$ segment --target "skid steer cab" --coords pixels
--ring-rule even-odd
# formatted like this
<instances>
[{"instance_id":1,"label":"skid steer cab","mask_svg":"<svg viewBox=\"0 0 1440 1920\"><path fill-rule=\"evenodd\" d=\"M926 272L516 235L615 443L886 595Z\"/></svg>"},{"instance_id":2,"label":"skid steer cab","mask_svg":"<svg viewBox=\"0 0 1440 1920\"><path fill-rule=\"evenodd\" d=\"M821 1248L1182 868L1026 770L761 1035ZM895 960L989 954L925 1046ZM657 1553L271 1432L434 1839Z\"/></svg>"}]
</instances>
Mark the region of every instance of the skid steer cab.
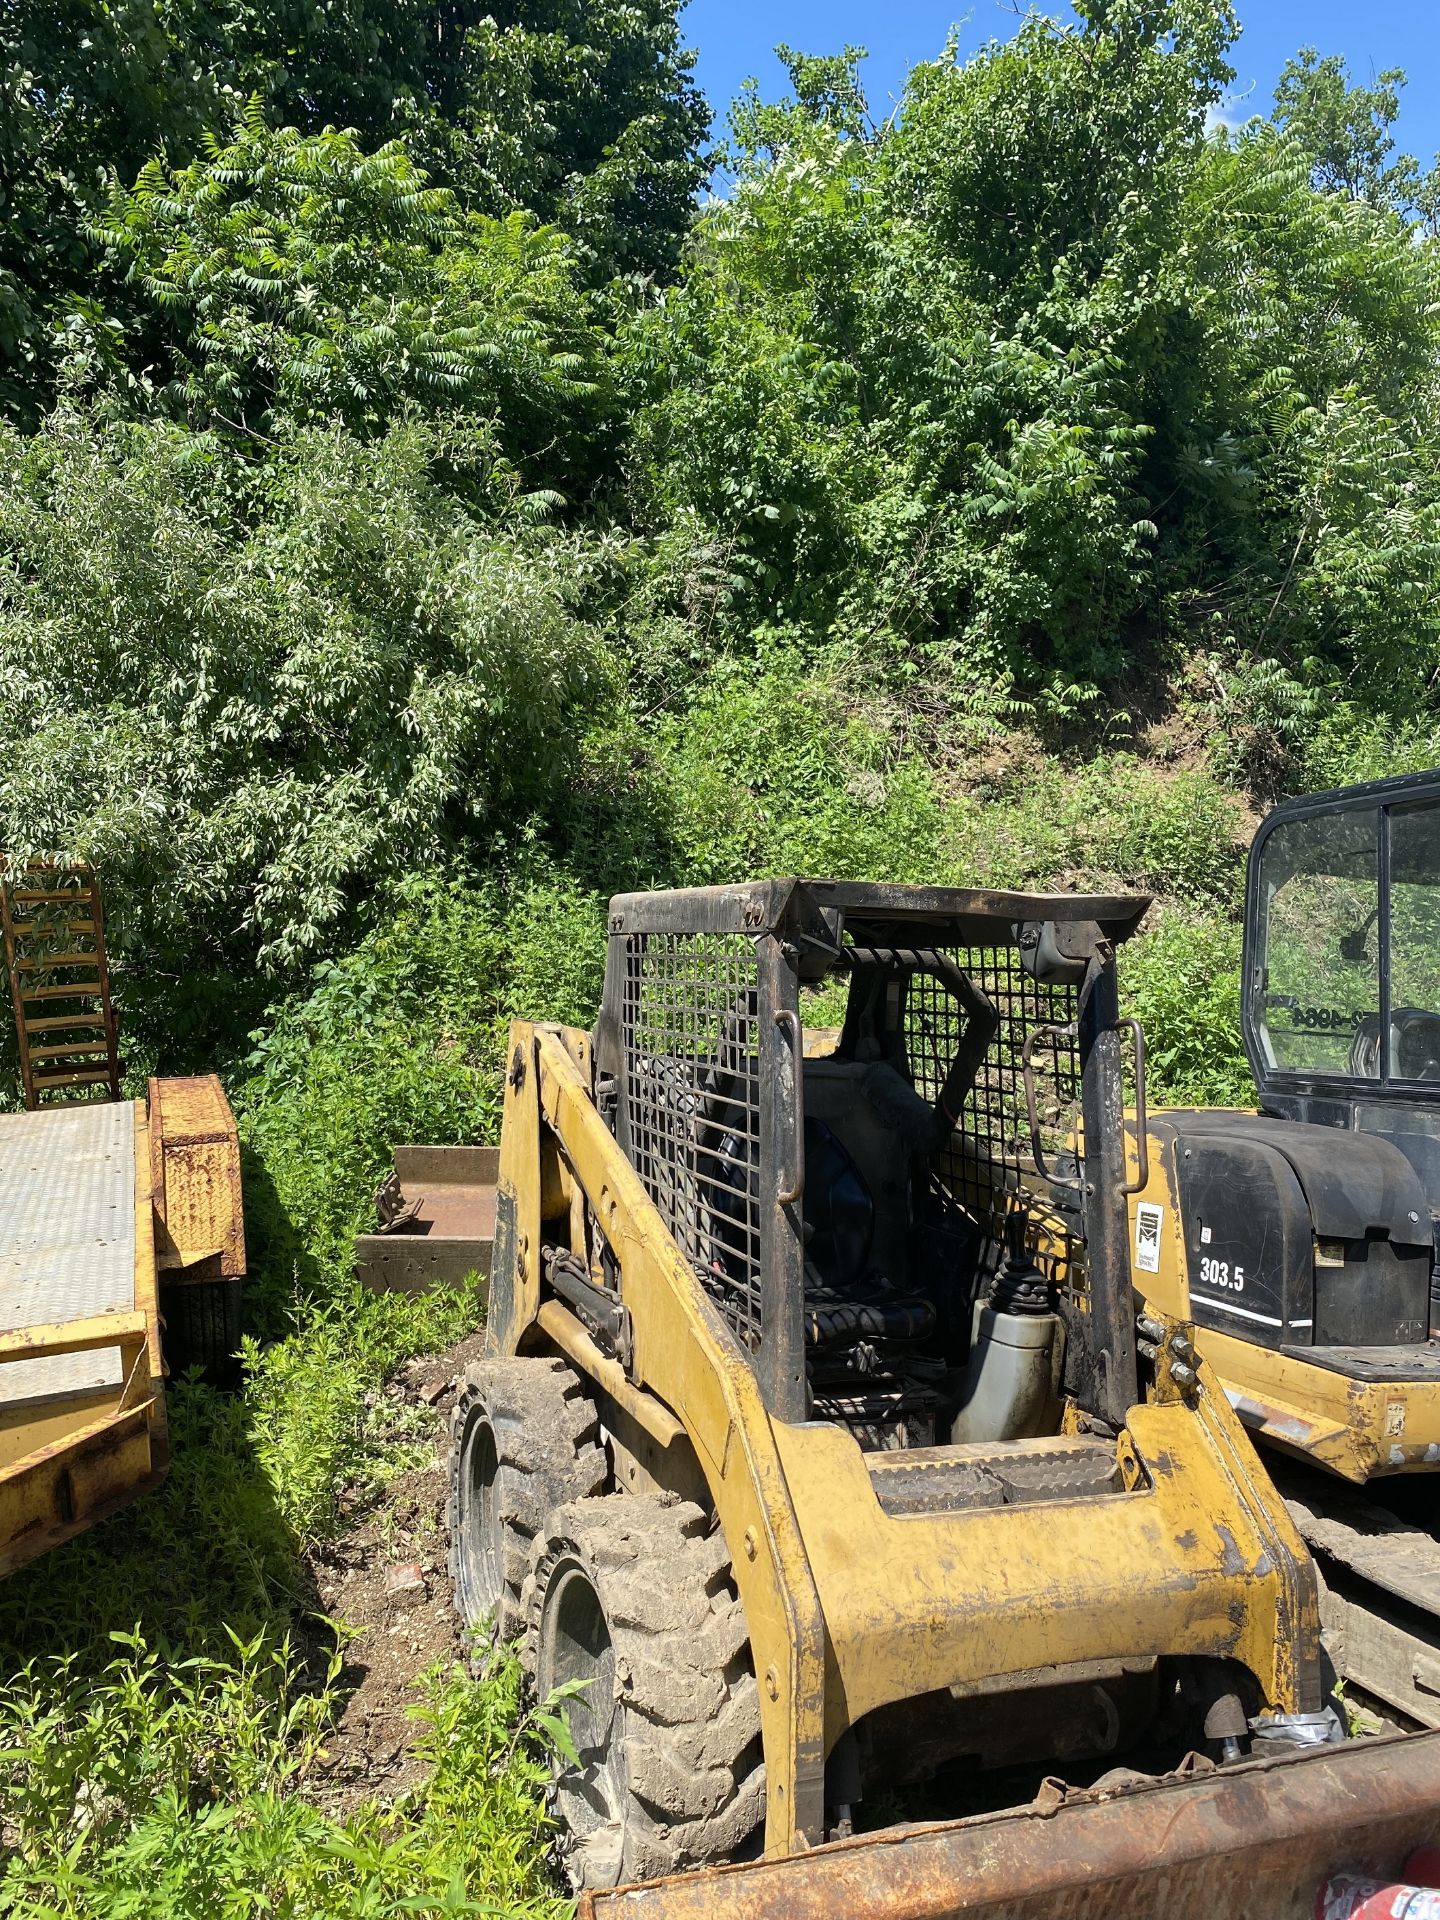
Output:
<instances>
[{"instance_id":1,"label":"skid steer cab","mask_svg":"<svg viewBox=\"0 0 1440 1920\"><path fill-rule=\"evenodd\" d=\"M1311 1558L1181 1317L1151 1310L1133 1291L1122 1069L1135 1037L1116 1019L1115 952L1146 910L1144 898L1037 896L794 879L614 899L602 1009L594 1035L517 1022L510 1037L486 1358L467 1373L454 1415L451 1520L457 1601L476 1633L514 1638L539 1696L564 1687L576 1758L558 1767L553 1804L571 1882L594 1888L762 1854L777 1861L833 1841L866 1857L865 1912L924 1912L852 1834L907 1804L984 1813L973 1849L947 1858L974 1891L1002 1869L993 1810L1118 1779L1133 1788L1180 1767L1164 1792L1206 1799L1237 1875L1249 1840L1276 1839L1268 1790L1227 1786L1300 1753L1308 1814L1334 1840L1375 1804L1345 1779L1323 1680ZM1064 1830L1078 1879L1101 1873L1115 1833L1075 1802ZM1413 1841L1434 1812L1396 1768L1382 1790ZM797 1911L793 1878L766 1911Z\"/></svg>"}]
</instances>

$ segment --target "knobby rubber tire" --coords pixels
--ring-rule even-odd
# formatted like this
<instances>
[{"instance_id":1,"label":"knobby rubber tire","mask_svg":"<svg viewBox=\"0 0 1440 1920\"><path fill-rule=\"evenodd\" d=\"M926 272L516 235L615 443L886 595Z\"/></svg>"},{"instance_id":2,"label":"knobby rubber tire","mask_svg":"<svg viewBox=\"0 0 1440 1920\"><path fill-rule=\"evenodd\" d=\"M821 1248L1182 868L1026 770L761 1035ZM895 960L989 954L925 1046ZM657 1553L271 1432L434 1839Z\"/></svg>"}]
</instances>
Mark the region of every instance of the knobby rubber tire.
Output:
<instances>
[{"instance_id":1,"label":"knobby rubber tire","mask_svg":"<svg viewBox=\"0 0 1440 1920\"><path fill-rule=\"evenodd\" d=\"M609 1476L595 1409L581 1377L565 1361L543 1358L484 1359L466 1369L452 1416L447 1514L455 1605L466 1627L492 1640L513 1641L523 1629L520 1599L535 1537L553 1506L602 1493Z\"/></svg>"},{"instance_id":2,"label":"knobby rubber tire","mask_svg":"<svg viewBox=\"0 0 1440 1920\"><path fill-rule=\"evenodd\" d=\"M537 1539L523 1593L525 1663L542 1702L558 1682L588 1677L593 1681L565 1703L582 1768L557 1757L551 1803L563 1829L559 1854L574 1889L666 1874L749 1851L765 1814L765 1785L758 1703L748 1634L723 1537L698 1507L668 1494L617 1494L564 1506L549 1516L544 1537ZM597 1648L588 1615L599 1610L608 1649ZM566 1622L585 1621L584 1646L578 1645ZM584 1602L587 1581L599 1609Z\"/></svg>"}]
</instances>

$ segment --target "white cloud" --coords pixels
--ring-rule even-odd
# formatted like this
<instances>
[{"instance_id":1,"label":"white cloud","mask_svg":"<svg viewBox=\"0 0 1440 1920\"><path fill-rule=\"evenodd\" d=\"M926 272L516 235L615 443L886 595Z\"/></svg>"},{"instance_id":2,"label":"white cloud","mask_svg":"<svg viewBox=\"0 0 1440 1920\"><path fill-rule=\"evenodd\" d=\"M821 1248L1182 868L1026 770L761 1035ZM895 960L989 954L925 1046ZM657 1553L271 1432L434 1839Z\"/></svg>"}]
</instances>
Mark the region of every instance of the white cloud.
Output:
<instances>
[{"instance_id":1,"label":"white cloud","mask_svg":"<svg viewBox=\"0 0 1440 1920\"><path fill-rule=\"evenodd\" d=\"M1219 101L1211 104L1206 110L1204 125L1206 133L1222 128L1228 131L1235 131L1253 116L1251 112L1240 110L1255 92L1257 83L1253 80L1241 90L1223 96Z\"/></svg>"}]
</instances>

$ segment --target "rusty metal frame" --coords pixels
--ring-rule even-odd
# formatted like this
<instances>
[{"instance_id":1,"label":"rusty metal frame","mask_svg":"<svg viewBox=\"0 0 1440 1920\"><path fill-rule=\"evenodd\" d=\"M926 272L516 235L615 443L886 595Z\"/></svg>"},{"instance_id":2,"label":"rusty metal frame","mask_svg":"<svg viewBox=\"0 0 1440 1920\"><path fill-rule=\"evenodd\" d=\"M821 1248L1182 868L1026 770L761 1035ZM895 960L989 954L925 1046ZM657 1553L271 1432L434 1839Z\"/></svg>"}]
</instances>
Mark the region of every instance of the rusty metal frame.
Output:
<instances>
[{"instance_id":1,"label":"rusty metal frame","mask_svg":"<svg viewBox=\"0 0 1440 1920\"><path fill-rule=\"evenodd\" d=\"M0 926L15 1023L25 1104L31 1111L44 1104L47 1093L73 1097L75 1089L103 1087L111 1101L121 1099L117 1024L112 995L99 878L88 863L32 860L19 873L0 862ZM30 941L49 933L65 935L60 954L25 952ZM99 1040L50 1040L52 1034L76 1035L86 1029L104 1036ZM63 1014L45 1010L62 1001L71 1008ZM17 918L16 908L30 908L30 918ZM54 910L74 905L75 911L65 914ZM84 1065L103 1055L103 1065ZM56 969L71 977L55 979Z\"/></svg>"},{"instance_id":2,"label":"rusty metal frame","mask_svg":"<svg viewBox=\"0 0 1440 1920\"><path fill-rule=\"evenodd\" d=\"M1266 1920L1311 1920L1324 1879L1341 1870L1394 1880L1415 1848L1440 1839L1440 1733L1367 1741L1139 1786L1069 1794L1008 1812L890 1830L786 1858L729 1867L581 1896L578 1920L825 1920L845 1914L877 1920L1154 1920L1159 1916L1263 1915Z\"/></svg>"}]
</instances>

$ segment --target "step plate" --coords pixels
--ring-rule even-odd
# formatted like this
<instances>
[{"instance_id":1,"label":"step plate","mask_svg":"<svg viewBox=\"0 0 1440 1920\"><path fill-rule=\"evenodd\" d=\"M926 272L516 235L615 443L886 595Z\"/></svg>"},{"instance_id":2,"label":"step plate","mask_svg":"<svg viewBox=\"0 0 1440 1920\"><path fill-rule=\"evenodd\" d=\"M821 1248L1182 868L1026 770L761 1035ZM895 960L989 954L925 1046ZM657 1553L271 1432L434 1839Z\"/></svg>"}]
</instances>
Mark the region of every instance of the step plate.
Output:
<instances>
[{"instance_id":1,"label":"step plate","mask_svg":"<svg viewBox=\"0 0 1440 1920\"><path fill-rule=\"evenodd\" d=\"M867 1466L882 1509L893 1517L1086 1498L1121 1492L1122 1484L1113 1443L1083 1440L1051 1439L1043 1441L914 1450L867 1456Z\"/></svg>"}]
</instances>

